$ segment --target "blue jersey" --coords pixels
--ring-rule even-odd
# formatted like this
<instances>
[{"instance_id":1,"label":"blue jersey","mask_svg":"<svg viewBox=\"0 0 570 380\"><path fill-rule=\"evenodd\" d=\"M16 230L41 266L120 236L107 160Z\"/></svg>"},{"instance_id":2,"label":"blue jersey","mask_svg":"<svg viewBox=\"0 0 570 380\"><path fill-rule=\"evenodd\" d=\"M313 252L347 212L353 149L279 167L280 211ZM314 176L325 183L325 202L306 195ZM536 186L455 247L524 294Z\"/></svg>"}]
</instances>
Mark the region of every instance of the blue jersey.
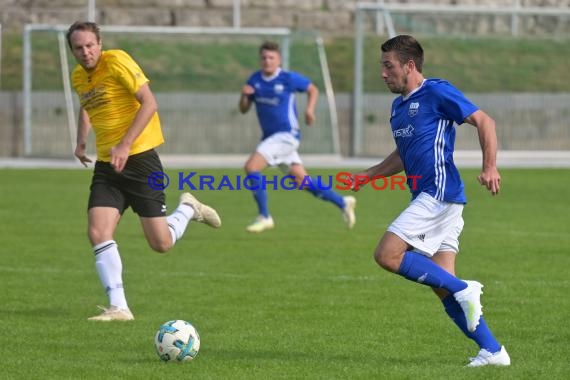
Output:
<instances>
[{"instance_id":1,"label":"blue jersey","mask_svg":"<svg viewBox=\"0 0 570 380\"><path fill-rule=\"evenodd\" d=\"M466 197L464 191L464 186L453 160L453 155L455 139L455 124L462 124L466 118L479 109L472 103L457 89L447 81L439 79L426 79L420 87L406 97L400 96L393 101L390 121L393 135L407 176L422 176L416 179L415 188L412 177L407 180L414 199L420 192L425 192L438 200L455 203L466 203Z\"/></svg>"},{"instance_id":2,"label":"blue jersey","mask_svg":"<svg viewBox=\"0 0 570 380\"><path fill-rule=\"evenodd\" d=\"M249 97L255 103L257 116L262 130L262 140L278 132L286 132L291 133L298 139L300 139L300 130L297 115L295 92L306 92L311 82L309 79L295 72L290 72L279 69L277 73L270 78L264 77L261 71L254 72L246 83L255 89L255 93Z\"/></svg>"}]
</instances>

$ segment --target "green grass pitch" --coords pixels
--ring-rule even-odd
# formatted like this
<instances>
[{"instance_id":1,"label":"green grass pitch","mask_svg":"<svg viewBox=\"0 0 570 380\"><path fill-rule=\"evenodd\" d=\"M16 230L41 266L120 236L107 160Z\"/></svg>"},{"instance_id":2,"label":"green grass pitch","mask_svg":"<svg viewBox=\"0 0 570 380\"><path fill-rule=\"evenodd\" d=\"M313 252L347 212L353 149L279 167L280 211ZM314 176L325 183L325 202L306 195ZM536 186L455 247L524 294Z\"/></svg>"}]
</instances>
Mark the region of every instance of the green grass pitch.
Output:
<instances>
[{"instance_id":1,"label":"green grass pitch","mask_svg":"<svg viewBox=\"0 0 570 380\"><path fill-rule=\"evenodd\" d=\"M137 217L128 209L116 233L124 267L124 278L128 300L136 320L128 323L95 323L85 320L107 301L99 282L86 235L86 202L91 170L58 170L4 169L0 171L0 236L1 242L0 295L0 378L7 379L524 379L567 379L570 374L569 326L570 314L570 176L567 169L504 169L501 195L493 197L476 183L476 170L462 170L469 202L464 212L465 224L457 266L459 277L478 280L485 284L483 302L486 320L498 339L507 346L513 365L508 368L464 368L468 357L476 355L478 347L461 335L430 290L382 270L373 262L372 253L387 224L408 204L408 191L376 191L367 187L357 194L357 225L347 232L337 209L301 191L270 191L270 205L277 228L259 235L246 234L244 227L255 217L255 206L248 191L196 191L196 196L219 209L224 223L220 231L192 223L183 239L166 256L152 252L145 242ZM162 323L175 318L191 321L201 333L202 347L195 361L182 365L163 365L154 351L153 334ZM203 174L237 176L239 170L193 170ZM179 192L173 184L167 191L170 209L176 205ZM312 174L333 174L336 170L312 170Z\"/></svg>"}]
</instances>

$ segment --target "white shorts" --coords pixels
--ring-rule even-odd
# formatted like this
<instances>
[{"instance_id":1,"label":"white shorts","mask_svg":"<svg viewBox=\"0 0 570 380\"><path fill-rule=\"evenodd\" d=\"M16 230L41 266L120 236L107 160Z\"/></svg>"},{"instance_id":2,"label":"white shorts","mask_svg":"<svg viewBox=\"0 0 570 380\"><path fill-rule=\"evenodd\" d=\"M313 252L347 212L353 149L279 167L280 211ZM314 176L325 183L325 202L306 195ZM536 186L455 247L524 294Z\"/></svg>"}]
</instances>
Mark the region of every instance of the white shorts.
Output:
<instances>
[{"instance_id":1,"label":"white shorts","mask_svg":"<svg viewBox=\"0 0 570 380\"><path fill-rule=\"evenodd\" d=\"M394 221L388 228L389 231L395 234L412 246L413 246L415 251L430 257L439 251L448 251L459 252L459 237L462 231L464 224L462 216L463 204L450 203L436 200L431 196L425 193L420 193L409 205Z\"/></svg>"},{"instance_id":2,"label":"white shorts","mask_svg":"<svg viewBox=\"0 0 570 380\"><path fill-rule=\"evenodd\" d=\"M269 166L279 166L283 171L287 171L292 164L302 164L302 162L297 151L299 144L299 140L289 133L281 132L272 135L261 142L259 144L256 149L257 152L262 155L267 162Z\"/></svg>"}]
</instances>

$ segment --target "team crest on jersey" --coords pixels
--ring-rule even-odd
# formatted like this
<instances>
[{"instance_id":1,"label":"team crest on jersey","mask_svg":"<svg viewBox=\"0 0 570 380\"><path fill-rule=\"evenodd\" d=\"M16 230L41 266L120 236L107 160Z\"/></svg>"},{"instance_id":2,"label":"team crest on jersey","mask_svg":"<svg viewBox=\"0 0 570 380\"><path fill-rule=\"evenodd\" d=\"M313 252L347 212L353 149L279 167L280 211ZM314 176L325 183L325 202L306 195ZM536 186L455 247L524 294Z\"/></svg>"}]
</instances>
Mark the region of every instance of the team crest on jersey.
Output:
<instances>
[{"instance_id":1,"label":"team crest on jersey","mask_svg":"<svg viewBox=\"0 0 570 380\"><path fill-rule=\"evenodd\" d=\"M284 90L284 88L283 84L277 83L276 85L275 83L274 89L275 93L279 93L278 94L283 92Z\"/></svg>"},{"instance_id":2,"label":"team crest on jersey","mask_svg":"<svg viewBox=\"0 0 570 380\"><path fill-rule=\"evenodd\" d=\"M418 113L419 109L419 103L417 102L413 102L411 103L410 104L408 114L411 117L413 117Z\"/></svg>"}]
</instances>

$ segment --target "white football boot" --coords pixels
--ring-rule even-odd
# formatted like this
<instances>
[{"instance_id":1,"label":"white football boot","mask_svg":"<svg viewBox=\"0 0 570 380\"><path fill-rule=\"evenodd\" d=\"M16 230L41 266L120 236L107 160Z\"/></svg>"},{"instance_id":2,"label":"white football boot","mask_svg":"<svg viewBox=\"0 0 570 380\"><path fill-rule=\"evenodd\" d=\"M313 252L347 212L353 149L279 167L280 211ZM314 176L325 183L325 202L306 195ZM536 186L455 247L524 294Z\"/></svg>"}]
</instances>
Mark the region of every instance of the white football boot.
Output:
<instances>
[{"instance_id":1,"label":"white football boot","mask_svg":"<svg viewBox=\"0 0 570 380\"><path fill-rule=\"evenodd\" d=\"M214 228L219 228L221 225L221 220L217 212L211 207L202 203L191 194L187 192L180 195L180 203L186 204L190 206L194 209L194 213L192 219L198 222L204 223Z\"/></svg>"},{"instance_id":2,"label":"white football boot","mask_svg":"<svg viewBox=\"0 0 570 380\"><path fill-rule=\"evenodd\" d=\"M454 296L457 301L460 305L466 317L467 327L468 331L473 332L475 331L482 315L482 306L480 301L483 285L476 281L463 280L467 283L467 288L455 293Z\"/></svg>"},{"instance_id":3,"label":"white football boot","mask_svg":"<svg viewBox=\"0 0 570 380\"><path fill-rule=\"evenodd\" d=\"M255 233L259 233L274 228L274 222L271 216L267 217L262 216L264 215L259 215L252 224L251 224L245 229L249 232Z\"/></svg>"},{"instance_id":4,"label":"white football boot","mask_svg":"<svg viewBox=\"0 0 570 380\"><path fill-rule=\"evenodd\" d=\"M501 350L495 353L491 353L485 349L481 349L478 354L475 358L470 358L470 362L466 367L477 367L490 365L501 366L509 366L511 363L510 357L506 350L504 346L501 346Z\"/></svg>"},{"instance_id":5,"label":"white football boot","mask_svg":"<svg viewBox=\"0 0 570 380\"><path fill-rule=\"evenodd\" d=\"M345 206L342 211L343 215L343 218L348 228L348 229L352 229L354 226L356 222L355 212L356 204L356 198L353 196L344 196L343 198L345 205Z\"/></svg>"},{"instance_id":6,"label":"white football boot","mask_svg":"<svg viewBox=\"0 0 570 380\"><path fill-rule=\"evenodd\" d=\"M101 306L97 306L103 311L99 315L88 318L88 320L93 321L127 321L134 320L134 316L129 309L121 309L115 306L111 306L108 308Z\"/></svg>"}]
</instances>

